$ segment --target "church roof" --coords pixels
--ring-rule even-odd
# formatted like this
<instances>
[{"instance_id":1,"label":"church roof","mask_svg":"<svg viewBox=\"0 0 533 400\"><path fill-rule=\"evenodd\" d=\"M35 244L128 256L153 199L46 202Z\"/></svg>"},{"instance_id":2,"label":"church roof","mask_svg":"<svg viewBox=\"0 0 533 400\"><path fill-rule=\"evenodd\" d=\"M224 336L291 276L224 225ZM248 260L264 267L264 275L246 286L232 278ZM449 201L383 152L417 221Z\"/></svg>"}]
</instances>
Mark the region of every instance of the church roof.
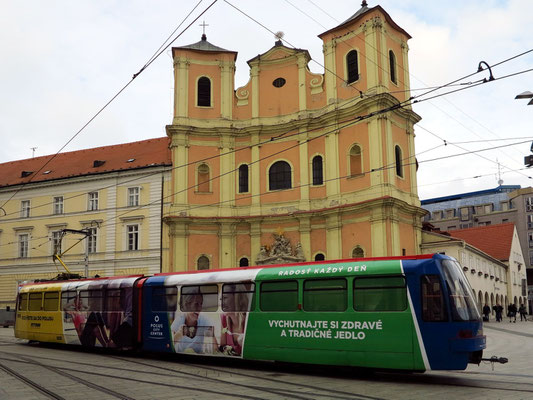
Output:
<instances>
[{"instance_id":1,"label":"church roof","mask_svg":"<svg viewBox=\"0 0 533 400\"><path fill-rule=\"evenodd\" d=\"M407 36L408 39L412 38L407 32L394 22L390 16L382 7L378 5L369 9L366 0L363 0L360 9L354 14L346 20L337 26L319 35L320 37L326 34L334 31L341 28L344 28L354 22L361 18L365 15L375 10L379 10L385 17L386 21L393 27Z\"/></svg>"},{"instance_id":2,"label":"church roof","mask_svg":"<svg viewBox=\"0 0 533 400\"><path fill-rule=\"evenodd\" d=\"M185 49L201 51L210 52L218 52L235 53L235 58L237 53L237 52L229 50L216 46L211 43L207 41L207 38L205 34L203 34L200 41L189 45L177 47L174 49Z\"/></svg>"}]
</instances>

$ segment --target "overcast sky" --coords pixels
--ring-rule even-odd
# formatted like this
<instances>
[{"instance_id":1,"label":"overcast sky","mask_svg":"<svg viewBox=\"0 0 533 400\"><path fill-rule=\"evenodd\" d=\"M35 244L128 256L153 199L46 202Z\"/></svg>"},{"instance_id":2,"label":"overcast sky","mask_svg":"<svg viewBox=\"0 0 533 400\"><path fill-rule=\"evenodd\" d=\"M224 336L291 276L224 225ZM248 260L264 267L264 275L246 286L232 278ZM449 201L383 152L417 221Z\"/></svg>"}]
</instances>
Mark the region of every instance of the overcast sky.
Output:
<instances>
[{"instance_id":1,"label":"overcast sky","mask_svg":"<svg viewBox=\"0 0 533 400\"><path fill-rule=\"evenodd\" d=\"M32 157L32 146L36 156L56 153L116 94L147 61L196 4L198 0L144 1L0 0L0 163ZM514 100L515 95L527 90L533 91L533 71L501 80L506 75L533 68L533 52L492 68L496 81L418 104L413 107L423 120L415 126L417 158L420 164L418 175L420 199L497 187L498 183L498 159L503 183L533 186L533 171L523 169L523 157L529 154L532 139L533 106L527 106L527 100ZM531 25L533 0L474 0L460 1L384 0L379 3L369 0L369 7L380 4L397 23L411 35L409 57L412 89L419 89L441 85L477 71L480 60L493 65L533 48ZM63 151L68 151L165 136L165 126L172 120L172 61L168 49L141 74L85 129ZM360 9L360 1L336 0L228 0L273 31L284 31L286 40L296 47L309 50L312 58L323 64L322 43L317 35L339 24ZM235 88L245 85L249 77L248 60L272 47L275 40L272 34L234 9L223 0L219 0L203 17L174 42L173 47L197 42L203 32L199 22L205 19L208 41L217 46L238 52ZM430 160L476 150L518 143L522 144L486 151L478 154ZM204 0L178 32L213 1ZM313 72L322 73L324 68L312 61L309 66ZM472 81L488 77L487 71L467 79ZM413 95L423 92L414 90Z\"/></svg>"}]
</instances>

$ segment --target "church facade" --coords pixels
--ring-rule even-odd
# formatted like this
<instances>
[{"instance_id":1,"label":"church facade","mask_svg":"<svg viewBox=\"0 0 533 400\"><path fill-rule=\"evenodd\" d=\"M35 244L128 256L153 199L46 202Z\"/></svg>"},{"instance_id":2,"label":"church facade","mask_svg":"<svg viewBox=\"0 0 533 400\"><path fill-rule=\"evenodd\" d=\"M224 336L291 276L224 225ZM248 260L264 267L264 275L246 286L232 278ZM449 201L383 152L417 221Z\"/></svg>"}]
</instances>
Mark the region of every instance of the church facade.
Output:
<instances>
[{"instance_id":1,"label":"church facade","mask_svg":"<svg viewBox=\"0 0 533 400\"><path fill-rule=\"evenodd\" d=\"M362 8L340 25L322 33L324 74L314 74L309 69L310 56L307 50L288 48L279 40L270 50L248 61L251 80L243 87L234 89L234 75L237 53L211 44L204 35L199 43L173 48L175 90L173 122L165 128L170 139L173 166L171 207L164 217L170 236L168 271L175 271L259 265L278 262L293 262L361 257L397 256L420 253L422 211L417 193L413 125L421 119L409 106L408 34L379 6L369 8L364 1Z\"/></svg>"}]
</instances>

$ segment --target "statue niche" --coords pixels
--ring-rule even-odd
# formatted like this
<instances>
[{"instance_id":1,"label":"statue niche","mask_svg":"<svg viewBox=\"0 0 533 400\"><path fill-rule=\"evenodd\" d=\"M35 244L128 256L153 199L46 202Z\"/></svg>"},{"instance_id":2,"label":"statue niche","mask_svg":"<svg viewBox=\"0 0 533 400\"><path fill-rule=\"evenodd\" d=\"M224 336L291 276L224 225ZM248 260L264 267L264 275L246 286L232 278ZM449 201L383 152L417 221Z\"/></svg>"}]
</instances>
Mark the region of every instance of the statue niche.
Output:
<instances>
[{"instance_id":1,"label":"statue niche","mask_svg":"<svg viewBox=\"0 0 533 400\"><path fill-rule=\"evenodd\" d=\"M290 263L306 262L301 243L297 243L295 250L293 251L290 242L282 233L278 234L274 233L274 242L269 249L266 245L261 246L261 250L256 259L256 265L265 265Z\"/></svg>"}]
</instances>

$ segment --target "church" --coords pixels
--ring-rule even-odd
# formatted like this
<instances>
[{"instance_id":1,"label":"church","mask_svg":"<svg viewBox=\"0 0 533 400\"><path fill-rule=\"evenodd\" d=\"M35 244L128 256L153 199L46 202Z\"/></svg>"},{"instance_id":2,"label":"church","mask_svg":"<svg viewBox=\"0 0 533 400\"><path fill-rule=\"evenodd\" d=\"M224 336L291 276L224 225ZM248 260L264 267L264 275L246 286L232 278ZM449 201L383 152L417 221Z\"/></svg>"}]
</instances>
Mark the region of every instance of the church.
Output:
<instances>
[{"instance_id":1,"label":"church","mask_svg":"<svg viewBox=\"0 0 533 400\"><path fill-rule=\"evenodd\" d=\"M381 6L369 7L364 0L361 8L339 25L319 35L323 43L323 74L312 73L308 67L311 58L308 50L286 47L280 39L267 51L249 60L250 79L244 87L234 88L236 51L224 49L210 42L204 34L198 43L172 48L175 82L173 120L166 128L173 162L171 203L163 218L169 233L168 260L162 260L167 271L195 270L358 257L384 257L419 254L421 241L421 217L426 213L420 207L417 189L413 125L421 119L411 108L407 41L411 38Z\"/></svg>"}]
</instances>

